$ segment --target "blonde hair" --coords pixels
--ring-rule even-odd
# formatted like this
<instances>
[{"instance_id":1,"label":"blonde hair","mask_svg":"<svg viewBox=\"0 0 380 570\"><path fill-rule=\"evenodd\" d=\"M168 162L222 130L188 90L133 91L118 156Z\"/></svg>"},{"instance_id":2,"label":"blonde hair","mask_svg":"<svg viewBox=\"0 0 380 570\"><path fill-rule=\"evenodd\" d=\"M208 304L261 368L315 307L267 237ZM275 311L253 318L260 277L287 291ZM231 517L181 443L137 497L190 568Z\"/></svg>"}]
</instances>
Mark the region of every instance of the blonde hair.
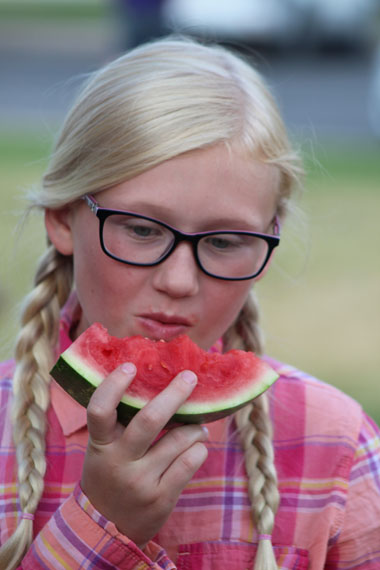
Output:
<instances>
[{"instance_id":1,"label":"blonde hair","mask_svg":"<svg viewBox=\"0 0 380 570\"><path fill-rule=\"evenodd\" d=\"M90 77L63 124L40 188L31 193L32 206L43 208L58 208L75 200L87 193L95 193L132 178L154 166L185 152L222 143L251 160L258 159L275 166L280 174L277 201L277 214L282 218L288 209L291 192L301 172L298 156L289 143L283 123L275 105L259 74L241 58L218 46L207 46L185 38L165 38L139 47L115 60ZM72 286L72 258L60 255L51 244L40 262L33 290L25 301L20 333L16 345L16 367L14 383L14 437L17 453L20 506L23 512L34 513L42 494L45 468L44 443L49 395L49 373L56 345L60 309L66 301ZM270 434L271 428L264 397L260 397L245 411L237 414L237 423L244 442L254 522L260 534L271 534L278 497ZM255 300L250 297L224 339L226 348L237 346L260 353L262 349ZM10 570L16 567L32 541L32 520L22 519L16 531L0 550L0 566ZM263 540L256 558L255 569L276 568L270 541Z\"/></svg>"}]
</instances>

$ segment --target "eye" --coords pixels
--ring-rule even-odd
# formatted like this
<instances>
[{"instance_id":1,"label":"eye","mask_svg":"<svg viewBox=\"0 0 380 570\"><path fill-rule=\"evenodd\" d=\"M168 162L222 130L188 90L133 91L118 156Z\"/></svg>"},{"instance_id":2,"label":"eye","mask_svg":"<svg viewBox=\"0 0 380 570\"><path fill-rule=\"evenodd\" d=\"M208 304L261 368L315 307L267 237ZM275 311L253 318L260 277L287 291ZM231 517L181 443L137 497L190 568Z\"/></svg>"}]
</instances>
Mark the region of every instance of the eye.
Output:
<instances>
[{"instance_id":1,"label":"eye","mask_svg":"<svg viewBox=\"0 0 380 570\"><path fill-rule=\"evenodd\" d=\"M130 220L132 219L123 222L123 229L127 237L134 239L139 240L153 239L162 238L164 233L162 228L158 225L152 222L147 221L143 220Z\"/></svg>"},{"instance_id":2,"label":"eye","mask_svg":"<svg viewBox=\"0 0 380 570\"><path fill-rule=\"evenodd\" d=\"M130 232L139 237L147 237L151 236L154 232L154 228L150 227L146 225L138 224L134 224L130 223L127 227L130 231Z\"/></svg>"},{"instance_id":3,"label":"eye","mask_svg":"<svg viewBox=\"0 0 380 570\"><path fill-rule=\"evenodd\" d=\"M241 241L235 236L227 237L227 235L213 235L215 236L210 236L205 240L205 244L212 248L216 250L225 250L235 248L241 246Z\"/></svg>"}]
</instances>

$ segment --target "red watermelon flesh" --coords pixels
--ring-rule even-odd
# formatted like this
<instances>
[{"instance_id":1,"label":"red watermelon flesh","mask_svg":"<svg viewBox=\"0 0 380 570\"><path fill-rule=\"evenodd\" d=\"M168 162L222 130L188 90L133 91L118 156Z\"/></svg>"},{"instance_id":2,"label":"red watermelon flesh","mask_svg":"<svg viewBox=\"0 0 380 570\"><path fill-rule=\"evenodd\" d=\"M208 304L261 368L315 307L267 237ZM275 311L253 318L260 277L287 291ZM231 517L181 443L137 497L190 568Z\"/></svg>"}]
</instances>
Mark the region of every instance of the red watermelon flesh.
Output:
<instances>
[{"instance_id":1,"label":"red watermelon flesh","mask_svg":"<svg viewBox=\"0 0 380 570\"><path fill-rule=\"evenodd\" d=\"M180 371L187 369L194 371L198 377L198 382L190 397L174 416L173 421L184 423L196 423L213 421L232 413L266 390L279 377L268 364L252 353L240 350L232 350L224 354L213 352L207 352L198 347L189 337L182 335L168 342L151 340L140 336L129 337L122 339L110 336L102 325L95 323L86 330L61 356L51 372L52 376L81 404L87 406L92 393L105 377L123 362L132 362L136 365L137 373L121 402L118 410L120 421L125 424L149 401L157 394L163 390Z\"/></svg>"}]
</instances>

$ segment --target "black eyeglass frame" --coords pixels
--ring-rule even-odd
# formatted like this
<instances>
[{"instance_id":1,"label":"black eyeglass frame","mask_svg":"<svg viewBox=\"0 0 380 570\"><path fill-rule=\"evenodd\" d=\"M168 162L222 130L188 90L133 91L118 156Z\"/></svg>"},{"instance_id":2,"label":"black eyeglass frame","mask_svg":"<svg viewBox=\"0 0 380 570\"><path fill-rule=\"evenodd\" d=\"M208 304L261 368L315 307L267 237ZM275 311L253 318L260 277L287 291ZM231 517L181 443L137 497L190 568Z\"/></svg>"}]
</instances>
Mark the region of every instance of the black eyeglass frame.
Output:
<instances>
[{"instance_id":1,"label":"black eyeglass frame","mask_svg":"<svg viewBox=\"0 0 380 570\"><path fill-rule=\"evenodd\" d=\"M158 265L168 258L175 249L179 243L184 241L191 243L193 250L194 257L199 268L206 274L211 277L228 281L240 281L253 279L262 273L270 258L273 251L280 243L280 225L277 216L273 219L274 234L272 235L256 232L252 232L241 230L224 230L210 231L195 233L185 233L157 219L130 211L109 209L100 206L92 195L86 195L82 198L99 220L99 235L101 247L104 253L111 258L128 265L144 267L150 267ZM156 261L149 263L141 263L128 261L117 256L108 251L104 243L103 236L103 229L105 221L108 216L115 215L131 215L135 217L153 222L169 230L174 235L174 240L170 248ZM252 275L241 277L225 277L214 274L208 271L203 267L198 255L198 244L200 240L207 236L222 234L232 234L247 235L263 239L268 245L268 252L259 270Z\"/></svg>"}]
</instances>

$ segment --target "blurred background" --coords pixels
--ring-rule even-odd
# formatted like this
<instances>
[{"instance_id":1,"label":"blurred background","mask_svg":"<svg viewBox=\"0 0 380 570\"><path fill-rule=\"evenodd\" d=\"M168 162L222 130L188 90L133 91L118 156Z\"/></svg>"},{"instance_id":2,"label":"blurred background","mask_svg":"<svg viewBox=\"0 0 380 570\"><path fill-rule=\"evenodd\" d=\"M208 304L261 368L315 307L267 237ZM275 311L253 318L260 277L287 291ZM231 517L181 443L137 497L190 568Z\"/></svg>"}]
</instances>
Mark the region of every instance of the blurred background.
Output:
<instances>
[{"instance_id":1,"label":"blurred background","mask_svg":"<svg viewBox=\"0 0 380 570\"><path fill-rule=\"evenodd\" d=\"M173 31L221 42L248 55L264 75L276 98L293 139L303 155L306 169L305 190L299 201L300 213L289 220L284 230L283 242L270 272L258 286L268 353L293 364L341 388L356 398L375 419L380 423L380 253L380 0L97 0L0 0L0 172L2 205L0 213L1 258L0 269L0 359L10 357L17 328L20 301L31 287L36 260L43 250L45 240L41 215L33 214L24 222L25 191L39 182L54 136L84 77L116 55L145 40Z\"/></svg>"}]
</instances>

